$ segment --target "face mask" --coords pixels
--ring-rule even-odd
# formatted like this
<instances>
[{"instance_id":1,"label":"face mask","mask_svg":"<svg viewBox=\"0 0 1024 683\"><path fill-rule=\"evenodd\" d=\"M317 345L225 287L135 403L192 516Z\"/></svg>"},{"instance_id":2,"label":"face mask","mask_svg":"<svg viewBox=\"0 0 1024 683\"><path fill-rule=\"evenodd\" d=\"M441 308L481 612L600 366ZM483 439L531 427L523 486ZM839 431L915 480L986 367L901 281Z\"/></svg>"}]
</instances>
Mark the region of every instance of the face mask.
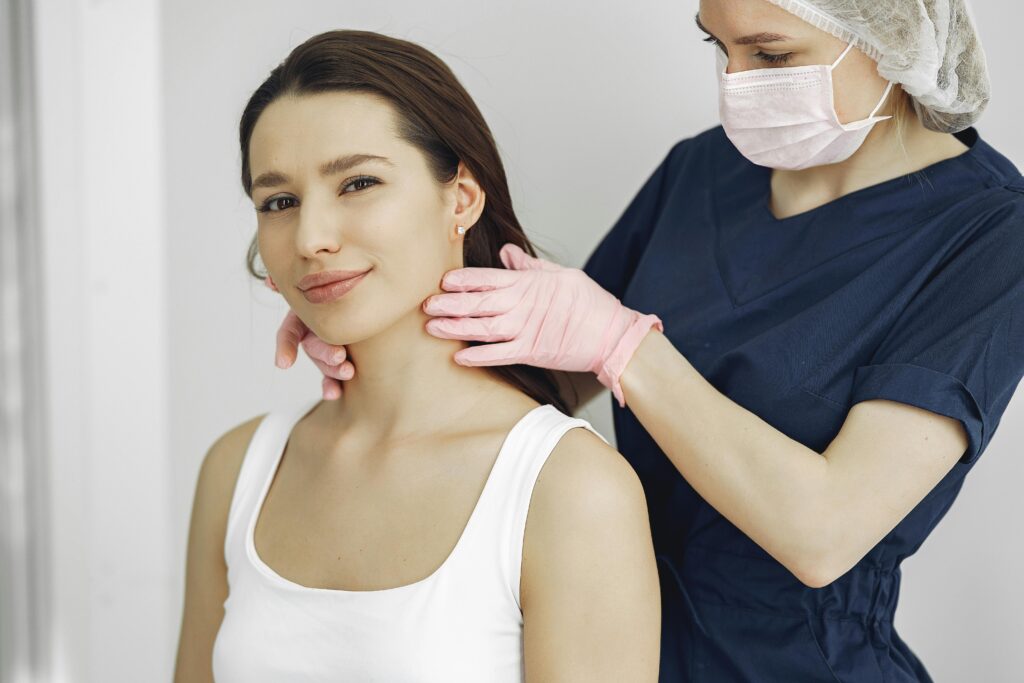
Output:
<instances>
[{"instance_id":1,"label":"face mask","mask_svg":"<svg viewBox=\"0 0 1024 683\"><path fill-rule=\"evenodd\" d=\"M851 156L860 146L875 123L892 116L874 116L887 97L892 85L890 81L877 105L867 118L842 124L834 108L832 71L853 47L851 42L833 64L749 70L732 74L725 73L728 59L721 48L716 48L719 77L719 109L722 125L729 139L744 156L757 165L792 170L840 162Z\"/></svg>"}]
</instances>

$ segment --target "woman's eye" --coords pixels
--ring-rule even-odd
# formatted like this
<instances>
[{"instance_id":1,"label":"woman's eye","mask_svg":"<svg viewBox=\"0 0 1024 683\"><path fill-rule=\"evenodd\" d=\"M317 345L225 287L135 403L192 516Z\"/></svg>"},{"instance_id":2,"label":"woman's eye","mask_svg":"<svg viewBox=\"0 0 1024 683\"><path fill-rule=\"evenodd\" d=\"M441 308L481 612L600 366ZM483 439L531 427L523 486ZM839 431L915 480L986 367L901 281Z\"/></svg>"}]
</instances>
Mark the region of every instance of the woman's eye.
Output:
<instances>
[{"instance_id":1,"label":"woman's eye","mask_svg":"<svg viewBox=\"0 0 1024 683\"><path fill-rule=\"evenodd\" d=\"M350 187L356 188L352 191L357 191L362 190L379 183L379 180L375 178L367 176L361 176L351 180L343 186L343 190Z\"/></svg>"},{"instance_id":2,"label":"woman's eye","mask_svg":"<svg viewBox=\"0 0 1024 683\"><path fill-rule=\"evenodd\" d=\"M290 197L274 197L265 201L257 210L261 212L278 212L284 209L281 208L275 209L271 209L275 202L294 201L294 198ZM283 207L287 209L291 207Z\"/></svg>"},{"instance_id":3,"label":"woman's eye","mask_svg":"<svg viewBox=\"0 0 1024 683\"><path fill-rule=\"evenodd\" d=\"M760 51L754 54L754 57L766 62L775 64L788 62L791 57L792 53L774 54L769 54Z\"/></svg>"},{"instance_id":4,"label":"woman's eye","mask_svg":"<svg viewBox=\"0 0 1024 683\"><path fill-rule=\"evenodd\" d=\"M276 213L294 207L295 198L285 196L283 197L273 197L266 200L262 205L257 208L257 211L262 212ZM379 179L368 176L360 176L351 180L344 185L341 189L355 188L351 191L357 192L368 188L380 183ZM277 202L294 202L290 205L274 207Z\"/></svg>"}]
</instances>

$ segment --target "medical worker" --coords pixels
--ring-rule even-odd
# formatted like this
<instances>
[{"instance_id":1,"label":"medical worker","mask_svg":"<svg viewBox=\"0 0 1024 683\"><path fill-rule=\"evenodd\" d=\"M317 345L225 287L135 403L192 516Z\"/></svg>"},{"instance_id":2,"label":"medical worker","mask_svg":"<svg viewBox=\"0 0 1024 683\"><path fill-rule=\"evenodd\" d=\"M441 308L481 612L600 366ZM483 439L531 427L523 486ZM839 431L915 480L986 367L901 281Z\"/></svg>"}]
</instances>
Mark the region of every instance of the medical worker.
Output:
<instances>
[{"instance_id":1,"label":"medical worker","mask_svg":"<svg viewBox=\"0 0 1024 683\"><path fill-rule=\"evenodd\" d=\"M931 681L926 668L893 628L903 560L915 552L952 505L967 475L992 438L1024 370L1024 177L974 126L990 97L985 58L965 0L702 0L696 20L716 52L721 125L676 143L581 269L561 267L506 244L501 257L507 269L467 268L447 272L440 292L423 302L431 334L473 342L454 356L463 365L527 364L570 372L584 402L604 386L612 390L616 443L645 485L661 581L663 617L661 681L731 681L810 682ZM332 399L355 370L343 351L311 336L290 312L277 336L284 366L293 362L300 342L325 373L324 394ZM971 634L950 623L950 642L961 645Z\"/></svg>"}]
</instances>

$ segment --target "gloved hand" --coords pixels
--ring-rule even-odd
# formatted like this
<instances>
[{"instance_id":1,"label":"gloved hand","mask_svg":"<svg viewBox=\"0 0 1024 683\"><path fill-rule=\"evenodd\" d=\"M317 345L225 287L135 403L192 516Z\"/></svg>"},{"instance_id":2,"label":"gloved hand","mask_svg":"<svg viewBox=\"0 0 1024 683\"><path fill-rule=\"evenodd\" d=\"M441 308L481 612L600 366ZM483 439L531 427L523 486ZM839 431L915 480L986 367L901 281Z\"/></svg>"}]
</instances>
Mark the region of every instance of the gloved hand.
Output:
<instances>
[{"instance_id":1,"label":"gloved hand","mask_svg":"<svg viewBox=\"0 0 1024 683\"><path fill-rule=\"evenodd\" d=\"M439 338L499 342L461 349L453 358L457 363L469 366L487 366L522 363L555 370L594 372L601 383L610 389L621 407L626 405L618 380L636 349L652 326L663 332L662 320L653 314L642 314L628 308L579 269L565 267L531 256L514 244L506 243L499 252L506 269L469 267L450 271L443 278L442 287L447 293L433 295L424 301L423 310L433 316L450 316L428 321L426 330Z\"/></svg>"},{"instance_id":2,"label":"gloved hand","mask_svg":"<svg viewBox=\"0 0 1024 683\"><path fill-rule=\"evenodd\" d=\"M310 358L323 374L322 386L323 398L328 401L341 397L341 380L352 379L355 369L351 361L346 361L347 353L345 347L328 344L315 335L290 308L277 332L275 364L281 368L288 368L296 361L298 345L301 344ZM265 284L275 291L279 291L268 274Z\"/></svg>"}]
</instances>

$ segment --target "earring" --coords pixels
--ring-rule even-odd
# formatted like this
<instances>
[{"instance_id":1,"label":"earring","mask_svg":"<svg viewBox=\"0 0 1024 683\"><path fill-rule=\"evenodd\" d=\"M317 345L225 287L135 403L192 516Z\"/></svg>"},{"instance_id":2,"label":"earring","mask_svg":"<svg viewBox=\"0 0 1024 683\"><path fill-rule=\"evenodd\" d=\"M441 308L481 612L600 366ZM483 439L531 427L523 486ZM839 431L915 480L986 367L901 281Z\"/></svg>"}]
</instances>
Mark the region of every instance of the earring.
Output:
<instances>
[{"instance_id":1,"label":"earring","mask_svg":"<svg viewBox=\"0 0 1024 683\"><path fill-rule=\"evenodd\" d=\"M464 235L466 232L466 228L467 227L459 225L461 226L456 226L456 230L458 235Z\"/></svg>"}]
</instances>

